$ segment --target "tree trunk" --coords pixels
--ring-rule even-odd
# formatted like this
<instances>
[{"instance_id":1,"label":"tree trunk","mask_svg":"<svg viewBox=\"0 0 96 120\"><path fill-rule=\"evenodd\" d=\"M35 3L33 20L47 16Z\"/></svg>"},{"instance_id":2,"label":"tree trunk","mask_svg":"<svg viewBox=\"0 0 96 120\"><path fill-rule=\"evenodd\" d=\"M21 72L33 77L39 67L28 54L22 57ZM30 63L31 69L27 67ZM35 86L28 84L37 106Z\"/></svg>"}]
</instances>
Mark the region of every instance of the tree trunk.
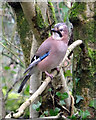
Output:
<instances>
[{"instance_id":1,"label":"tree trunk","mask_svg":"<svg viewBox=\"0 0 96 120\"><path fill-rule=\"evenodd\" d=\"M1 64L0 69L1 73L0 71L0 119L4 118L5 116L5 105L4 98L2 90L2 59L0 63ZM2 31L2 15L2 10L0 10L0 14L1 12L0 17L0 31ZM2 8L2 3L0 3L0 8ZM1 36L2 36L2 32L1 33L0 39L2 39ZM2 55L0 55L0 60L2 57ZM1 50L0 52L1 54Z\"/></svg>"},{"instance_id":2,"label":"tree trunk","mask_svg":"<svg viewBox=\"0 0 96 120\"><path fill-rule=\"evenodd\" d=\"M96 29L96 17L95 13L96 9L96 2L89 3L91 2L85 3L77 3L79 2L75 3L72 9L71 10L70 19L73 24L74 28L74 40L80 39L83 40L83 41L85 45L85 49L83 49L83 52L80 48L76 48L76 50L74 52L73 69L74 88L73 92L76 97L76 95L80 95L84 98L82 102L80 102L80 105L84 110L89 108L89 104L90 100L91 100L96 97L96 93L95 90L96 86L95 85L96 81L95 77L96 73ZM81 47L82 49L82 46Z\"/></svg>"}]
</instances>

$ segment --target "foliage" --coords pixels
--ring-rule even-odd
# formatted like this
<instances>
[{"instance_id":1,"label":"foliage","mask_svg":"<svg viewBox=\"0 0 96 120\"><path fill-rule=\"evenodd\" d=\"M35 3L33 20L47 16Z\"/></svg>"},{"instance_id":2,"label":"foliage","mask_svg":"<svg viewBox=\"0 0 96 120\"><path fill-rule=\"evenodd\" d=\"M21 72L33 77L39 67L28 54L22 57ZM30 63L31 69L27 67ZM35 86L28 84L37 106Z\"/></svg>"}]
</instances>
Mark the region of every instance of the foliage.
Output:
<instances>
[{"instance_id":1,"label":"foliage","mask_svg":"<svg viewBox=\"0 0 96 120\"><path fill-rule=\"evenodd\" d=\"M38 101L37 104L33 104L32 107L34 110L39 111L40 110L41 102Z\"/></svg>"},{"instance_id":2,"label":"foliage","mask_svg":"<svg viewBox=\"0 0 96 120\"><path fill-rule=\"evenodd\" d=\"M59 8L61 8L60 14L61 13L62 14L62 18L64 18L64 22L66 22L69 17L68 15L69 9L64 3L65 2L60 2L59 4Z\"/></svg>"},{"instance_id":3,"label":"foliage","mask_svg":"<svg viewBox=\"0 0 96 120\"><path fill-rule=\"evenodd\" d=\"M96 108L96 99L94 99L90 101L89 106L94 108L95 110Z\"/></svg>"},{"instance_id":4,"label":"foliage","mask_svg":"<svg viewBox=\"0 0 96 120\"><path fill-rule=\"evenodd\" d=\"M83 120L84 119L86 119L89 115L90 117L90 114L88 110L84 111L80 110L79 114Z\"/></svg>"},{"instance_id":5,"label":"foliage","mask_svg":"<svg viewBox=\"0 0 96 120\"><path fill-rule=\"evenodd\" d=\"M62 100L66 99L67 97L68 99L68 93L66 92L64 93L56 92L56 95Z\"/></svg>"},{"instance_id":6,"label":"foliage","mask_svg":"<svg viewBox=\"0 0 96 120\"><path fill-rule=\"evenodd\" d=\"M51 109L49 112L51 116L56 116L59 112L60 110L57 106L55 109Z\"/></svg>"},{"instance_id":7,"label":"foliage","mask_svg":"<svg viewBox=\"0 0 96 120\"><path fill-rule=\"evenodd\" d=\"M73 21L77 22L76 21L78 22L79 19L78 16L79 18L78 14L81 14L83 18L85 18L85 14L82 12L86 9L86 5L85 7L86 3L82 3L81 1L81 3L77 2L75 2L72 7L70 11L71 11L69 18L71 19L71 21L75 22Z\"/></svg>"},{"instance_id":8,"label":"foliage","mask_svg":"<svg viewBox=\"0 0 96 120\"><path fill-rule=\"evenodd\" d=\"M66 70L64 73L64 75L65 77L72 76L71 70Z\"/></svg>"},{"instance_id":9,"label":"foliage","mask_svg":"<svg viewBox=\"0 0 96 120\"><path fill-rule=\"evenodd\" d=\"M83 97L79 95L76 95L77 99L76 100L76 104L80 102L82 99L83 101Z\"/></svg>"}]
</instances>

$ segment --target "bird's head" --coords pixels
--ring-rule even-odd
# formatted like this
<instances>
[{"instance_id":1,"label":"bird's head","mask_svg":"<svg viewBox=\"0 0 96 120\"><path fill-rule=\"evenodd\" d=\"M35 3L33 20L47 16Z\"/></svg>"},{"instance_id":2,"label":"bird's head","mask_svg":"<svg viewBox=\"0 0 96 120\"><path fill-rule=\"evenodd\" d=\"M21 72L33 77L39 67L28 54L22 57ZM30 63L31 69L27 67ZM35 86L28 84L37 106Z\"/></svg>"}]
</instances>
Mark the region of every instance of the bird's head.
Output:
<instances>
[{"instance_id":1,"label":"bird's head","mask_svg":"<svg viewBox=\"0 0 96 120\"><path fill-rule=\"evenodd\" d=\"M51 28L52 34L53 39L57 40L61 40L62 38L67 39L68 37L68 28L66 24L64 23L57 23L54 27L52 30Z\"/></svg>"}]
</instances>

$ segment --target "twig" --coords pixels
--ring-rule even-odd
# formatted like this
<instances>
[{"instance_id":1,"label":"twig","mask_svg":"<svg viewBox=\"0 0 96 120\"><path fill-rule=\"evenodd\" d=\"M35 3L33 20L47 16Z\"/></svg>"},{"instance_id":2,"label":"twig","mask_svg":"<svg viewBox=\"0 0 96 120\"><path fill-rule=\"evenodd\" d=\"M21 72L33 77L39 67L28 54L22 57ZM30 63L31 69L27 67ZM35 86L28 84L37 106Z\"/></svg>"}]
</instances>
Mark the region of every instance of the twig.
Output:
<instances>
[{"instance_id":1,"label":"twig","mask_svg":"<svg viewBox=\"0 0 96 120\"><path fill-rule=\"evenodd\" d=\"M16 80L13 84L8 90L5 96L4 102L5 100L6 102L8 95L8 94L14 87L19 81L23 79L23 77L21 77L21 78Z\"/></svg>"},{"instance_id":2,"label":"twig","mask_svg":"<svg viewBox=\"0 0 96 120\"><path fill-rule=\"evenodd\" d=\"M71 107L70 105L71 109L70 111L71 115L70 115L71 117L74 113L74 97L71 95L70 94L71 100Z\"/></svg>"},{"instance_id":3,"label":"twig","mask_svg":"<svg viewBox=\"0 0 96 120\"><path fill-rule=\"evenodd\" d=\"M3 55L9 58L17 64L18 64L22 67L24 68L24 67L21 63L17 61L7 54L6 54L2 52L2 56Z\"/></svg>"},{"instance_id":4,"label":"twig","mask_svg":"<svg viewBox=\"0 0 96 120\"><path fill-rule=\"evenodd\" d=\"M1 41L0 43L1 45L10 52L20 61L23 66L23 61L12 51L5 46Z\"/></svg>"},{"instance_id":5,"label":"twig","mask_svg":"<svg viewBox=\"0 0 96 120\"><path fill-rule=\"evenodd\" d=\"M21 49L16 46L8 40L7 39L5 36L1 36L4 38L8 45L11 45L20 51L23 51Z\"/></svg>"},{"instance_id":6,"label":"twig","mask_svg":"<svg viewBox=\"0 0 96 120\"><path fill-rule=\"evenodd\" d=\"M4 118L13 118L11 117L15 118L18 118L22 115L24 114L24 110L35 101L35 100L45 89L50 82L51 80L50 76L49 78L48 76L42 84L32 96L25 102L20 106L17 113L11 113L10 115L10 113ZM78 40L76 41L72 44L69 46L68 51L67 50L64 60L63 58L63 63L64 61L71 51L78 45L82 44L82 40ZM55 69L52 73L53 77L55 77L57 75L57 71ZM60 69L62 66L62 64L60 64Z\"/></svg>"},{"instance_id":7,"label":"twig","mask_svg":"<svg viewBox=\"0 0 96 120\"><path fill-rule=\"evenodd\" d=\"M44 120L42 119L47 120L63 120L61 119L66 120L71 120L69 119L68 118L64 116L62 112L61 111L58 115L54 116L44 117L40 118L40 120ZM38 118L37 120L39 120Z\"/></svg>"}]
</instances>

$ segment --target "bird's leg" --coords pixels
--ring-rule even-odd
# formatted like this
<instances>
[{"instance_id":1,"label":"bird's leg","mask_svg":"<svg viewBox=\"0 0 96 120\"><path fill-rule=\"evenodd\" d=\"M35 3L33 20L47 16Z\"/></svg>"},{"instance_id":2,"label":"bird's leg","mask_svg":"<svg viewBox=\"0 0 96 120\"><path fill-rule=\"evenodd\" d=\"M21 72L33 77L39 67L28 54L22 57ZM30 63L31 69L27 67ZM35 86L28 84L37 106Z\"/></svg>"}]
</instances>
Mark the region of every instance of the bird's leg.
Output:
<instances>
[{"instance_id":1,"label":"bird's leg","mask_svg":"<svg viewBox=\"0 0 96 120\"><path fill-rule=\"evenodd\" d=\"M60 70L58 66L56 69L59 74Z\"/></svg>"},{"instance_id":2,"label":"bird's leg","mask_svg":"<svg viewBox=\"0 0 96 120\"><path fill-rule=\"evenodd\" d=\"M53 75L48 73L49 72L45 71L45 74L51 78L52 79L53 79Z\"/></svg>"}]
</instances>

